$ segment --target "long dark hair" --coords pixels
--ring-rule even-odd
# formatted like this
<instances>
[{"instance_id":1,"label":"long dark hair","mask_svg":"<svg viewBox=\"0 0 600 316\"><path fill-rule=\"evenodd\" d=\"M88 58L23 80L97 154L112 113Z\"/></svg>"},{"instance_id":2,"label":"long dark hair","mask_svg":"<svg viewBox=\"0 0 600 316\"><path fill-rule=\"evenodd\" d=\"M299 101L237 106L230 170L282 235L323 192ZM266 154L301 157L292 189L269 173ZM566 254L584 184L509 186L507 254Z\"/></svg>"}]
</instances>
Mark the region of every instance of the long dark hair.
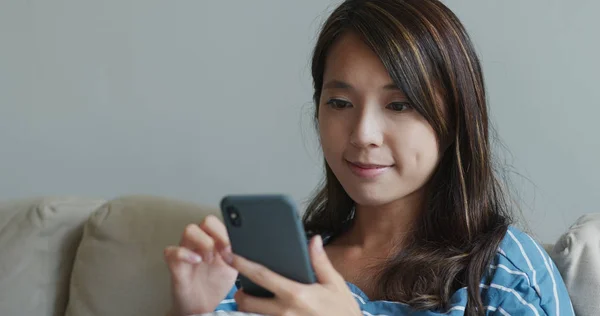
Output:
<instances>
[{"instance_id":1,"label":"long dark hair","mask_svg":"<svg viewBox=\"0 0 600 316\"><path fill-rule=\"evenodd\" d=\"M440 144L441 158L436 171L427 186L428 190L424 211L407 246L379 270L376 294L379 298L407 303L417 310L446 309L452 293L466 286L468 293L467 315L483 314L484 309L480 292L480 283L511 221L504 190L495 173L492 162L485 87L480 63L468 35L460 21L447 7L437 0L347 0L337 7L325 22L317 41L312 60L312 73L314 84L315 120L317 116L327 54L333 43L345 32L356 32L379 57L395 84L402 88L416 110L426 119L436 132ZM325 180L313 198L303 218L306 229L318 233L341 233L354 204L325 161Z\"/></svg>"}]
</instances>

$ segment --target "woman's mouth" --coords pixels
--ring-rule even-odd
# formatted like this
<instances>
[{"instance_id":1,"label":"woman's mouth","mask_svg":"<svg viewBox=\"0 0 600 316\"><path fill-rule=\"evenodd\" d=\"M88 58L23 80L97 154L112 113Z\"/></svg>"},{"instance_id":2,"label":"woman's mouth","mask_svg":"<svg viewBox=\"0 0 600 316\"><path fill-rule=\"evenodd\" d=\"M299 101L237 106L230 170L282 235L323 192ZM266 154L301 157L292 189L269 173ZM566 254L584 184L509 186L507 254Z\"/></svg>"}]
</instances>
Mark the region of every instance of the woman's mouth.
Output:
<instances>
[{"instance_id":1,"label":"woman's mouth","mask_svg":"<svg viewBox=\"0 0 600 316\"><path fill-rule=\"evenodd\" d=\"M385 165L374 163L366 162L350 161L346 160L346 162L349 166L350 170L357 176L363 178L375 178L381 175L393 167L395 165Z\"/></svg>"}]
</instances>

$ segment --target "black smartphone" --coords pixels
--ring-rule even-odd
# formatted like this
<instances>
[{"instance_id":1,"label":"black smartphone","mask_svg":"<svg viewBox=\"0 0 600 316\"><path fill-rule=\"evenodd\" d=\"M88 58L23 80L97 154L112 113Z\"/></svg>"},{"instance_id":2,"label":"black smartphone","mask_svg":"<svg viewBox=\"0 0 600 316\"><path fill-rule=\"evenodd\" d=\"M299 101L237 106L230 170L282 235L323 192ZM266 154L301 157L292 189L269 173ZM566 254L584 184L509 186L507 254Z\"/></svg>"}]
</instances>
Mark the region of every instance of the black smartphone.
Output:
<instances>
[{"instance_id":1,"label":"black smartphone","mask_svg":"<svg viewBox=\"0 0 600 316\"><path fill-rule=\"evenodd\" d=\"M263 265L273 271L289 279L308 284L316 282L316 278L310 260L306 235L294 202L286 195L228 195L221 200L220 207L230 240L233 252L245 258ZM273 297L273 293L254 283L244 276L240 274L240 281L243 291L251 295L261 297Z\"/></svg>"}]
</instances>

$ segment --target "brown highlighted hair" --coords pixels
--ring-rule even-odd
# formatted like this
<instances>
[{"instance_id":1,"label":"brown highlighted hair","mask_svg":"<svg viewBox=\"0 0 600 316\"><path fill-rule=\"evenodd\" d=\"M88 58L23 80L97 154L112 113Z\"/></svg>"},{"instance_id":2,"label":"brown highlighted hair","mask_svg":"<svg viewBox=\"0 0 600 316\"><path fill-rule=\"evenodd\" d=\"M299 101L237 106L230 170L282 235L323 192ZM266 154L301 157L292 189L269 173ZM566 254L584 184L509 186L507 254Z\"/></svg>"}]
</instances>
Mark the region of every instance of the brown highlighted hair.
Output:
<instances>
[{"instance_id":1,"label":"brown highlighted hair","mask_svg":"<svg viewBox=\"0 0 600 316\"><path fill-rule=\"evenodd\" d=\"M434 128L440 144L441 160L428 186L428 193L424 211L407 246L380 270L376 291L377 298L407 303L417 310L441 310L448 307L451 295L460 288L467 287L469 301L465 312L469 315L483 314L484 310L479 286L511 221L507 200L493 167L485 87L480 63L466 30L453 12L438 0L347 0L338 6L324 23L313 52L312 69L316 121L322 88L326 57L331 46L344 32L353 32L359 35L381 60L395 84L403 90L413 106ZM303 217L305 228L316 233L341 233L354 204L325 161L325 180L315 195Z\"/></svg>"}]
</instances>

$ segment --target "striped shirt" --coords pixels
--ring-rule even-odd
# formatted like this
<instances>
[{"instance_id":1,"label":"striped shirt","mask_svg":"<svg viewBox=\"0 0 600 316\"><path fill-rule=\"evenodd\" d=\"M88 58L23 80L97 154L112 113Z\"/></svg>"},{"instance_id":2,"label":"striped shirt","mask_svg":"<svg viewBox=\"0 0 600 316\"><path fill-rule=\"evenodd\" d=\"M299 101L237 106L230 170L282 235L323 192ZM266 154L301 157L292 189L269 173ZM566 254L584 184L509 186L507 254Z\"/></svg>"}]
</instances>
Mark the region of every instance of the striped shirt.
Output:
<instances>
[{"instance_id":1,"label":"striped shirt","mask_svg":"<svg viewBox=\"0 0 600 316\"><path fill-rule=\"evenodd\" d=\"M489 274L483 278L480 285L483 304L486 309L486 315L575 315L566 287L560 274L552 260L543 248L528 235L514 227L510 226L498 249L495 257L489 267ZM354 284L347 282L349 288L365 316L406 315L430 316L437 315L464 315L468 296L466 287L458 290L453 294L450 300L450 307L444 311L423 311L415 312L408 305L398 302L376 300L372 301ZM234 286L227 296L217 307L216 311L236 311L237 307L233 297L238 288Z\"/></svg>"}]
</instances>

